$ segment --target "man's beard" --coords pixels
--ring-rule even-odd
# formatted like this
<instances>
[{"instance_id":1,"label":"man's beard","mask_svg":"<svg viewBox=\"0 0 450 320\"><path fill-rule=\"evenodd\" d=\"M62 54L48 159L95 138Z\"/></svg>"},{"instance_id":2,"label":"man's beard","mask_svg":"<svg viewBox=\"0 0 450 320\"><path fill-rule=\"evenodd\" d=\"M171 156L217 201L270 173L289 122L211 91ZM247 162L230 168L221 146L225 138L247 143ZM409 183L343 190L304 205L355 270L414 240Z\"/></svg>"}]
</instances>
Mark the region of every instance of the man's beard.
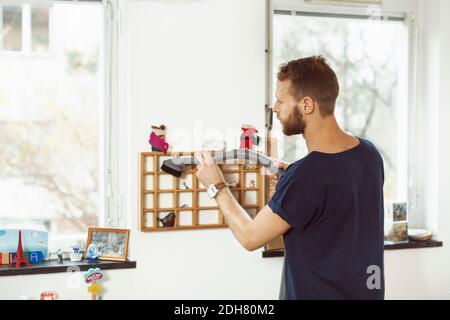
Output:
<instances>
[{"instance_id":1,"label":"man's beard","mask_svg":"<svg viewBox=\"0 0 450 320\"><path fill-rule=\"evenodd\" d=\"M304 133L306 125L302 118L302 116L296 107L291 114L288 119L284 122L282 122L282 128L283 132L286 136L290 136L302 134Z\"/></svg>"}]
</instances>

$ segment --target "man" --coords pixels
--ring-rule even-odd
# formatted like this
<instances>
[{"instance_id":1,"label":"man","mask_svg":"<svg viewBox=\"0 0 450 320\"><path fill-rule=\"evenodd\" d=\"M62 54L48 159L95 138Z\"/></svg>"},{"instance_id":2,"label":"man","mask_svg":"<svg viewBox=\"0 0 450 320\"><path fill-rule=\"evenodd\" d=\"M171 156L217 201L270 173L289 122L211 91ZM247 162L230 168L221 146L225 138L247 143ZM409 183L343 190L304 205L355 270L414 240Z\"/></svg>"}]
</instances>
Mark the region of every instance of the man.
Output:
<instances>
[{"instance_id":1,"label":"man","mask_svg":"<svg viewBox=\"0 0 450 320\"><path fill-rule=\"evenodd\" d=\"M229 189L223 185L224 177L208 153L196 153L199 163L197 176L205 186L216 185L219 190L215 198L237 240L248 250L253 251L283 234L285 245L285 287L287 299L384 299L383 226L384 222L383 207L383 192L384 172L382 158L374 146L367 140L349 135L341 130L334 115L335 104L339 93L339 84L335 73L322 57L314 56L290 62L282 66L277 76L277 100L273 110L282 124L284 134L288 136L302 134L306 142L309 155L289 165L283 164L278 165L286 170L277 183L276 190L269 203L252 220L233 197Z\"/></svg>"}]
</instances>

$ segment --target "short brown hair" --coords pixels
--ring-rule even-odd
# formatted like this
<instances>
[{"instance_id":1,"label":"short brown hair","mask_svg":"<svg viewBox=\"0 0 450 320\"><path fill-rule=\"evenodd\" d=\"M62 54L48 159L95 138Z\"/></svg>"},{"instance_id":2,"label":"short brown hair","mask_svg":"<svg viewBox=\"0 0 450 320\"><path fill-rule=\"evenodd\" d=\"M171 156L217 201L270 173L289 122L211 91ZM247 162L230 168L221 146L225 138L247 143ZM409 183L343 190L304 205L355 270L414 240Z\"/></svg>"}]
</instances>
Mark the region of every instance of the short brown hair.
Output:
<instances>
[{"instance_id":1,"label":"short brown hair","mask_svg":"<svg viewBox=\"0 0 450 320\"><path fill-rule=\"evenodd\" d=\"M307 96L319 103L320 114L324 117L333 114L335 108L336 100L339 94L339 85L337 77L335 73L330 67L322 56L313 56L291 61L282 65L277 75L279 81L291 80L290 94L299 100Z\"/></svg>"}]
</instances>

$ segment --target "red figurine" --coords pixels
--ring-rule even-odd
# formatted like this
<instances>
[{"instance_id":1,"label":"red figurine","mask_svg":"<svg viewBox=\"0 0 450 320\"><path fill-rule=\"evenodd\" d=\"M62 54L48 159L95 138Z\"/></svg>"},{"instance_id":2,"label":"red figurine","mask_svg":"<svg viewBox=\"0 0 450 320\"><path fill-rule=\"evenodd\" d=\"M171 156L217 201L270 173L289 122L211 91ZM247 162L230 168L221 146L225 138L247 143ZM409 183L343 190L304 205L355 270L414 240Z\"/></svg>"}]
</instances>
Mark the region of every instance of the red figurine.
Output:
<instances>
[{"instance_id":1,"label":"red figurine","mask_svg":"<svg viewBox=\"0 0 450 320\"><path fill-rule=\"evenodd\" d=\"M21 231L22 230L19 230L18 237L18 246L17 251L13 259L10 263L11 267L15 265L16 268L22 267L21 266L23 262L26 266L30 266L30 264L26 257L25 256L22 246Z\"/></svg>"},{"instance_id":2,"label":"red figurine","mask_svg":"<svg viewBox=\"0 0 450 320\"><path fill-rule=\"evenodd\" d=\"M240 148L243 149L252 150L254 146L259 144L260 140L260 136L257 136L258 130L252 126L250 125L243 125L241 129L243 130L243 131L241 135Z\"/></svg>"},{"instance_id":3,"label":"red figurine","mask_svg":"<svg viewBox=\"0 0 450 320\"><path fill-rule=\"evenodd\" d=\"M152 130L152 131L149 138L149 143L152 147L152 151L165 152L167 152L169 146L167 142L165 140L166 130L166 126L162 125L158 127L156 126L151 126Z\"/></svg>"}]
</instances>

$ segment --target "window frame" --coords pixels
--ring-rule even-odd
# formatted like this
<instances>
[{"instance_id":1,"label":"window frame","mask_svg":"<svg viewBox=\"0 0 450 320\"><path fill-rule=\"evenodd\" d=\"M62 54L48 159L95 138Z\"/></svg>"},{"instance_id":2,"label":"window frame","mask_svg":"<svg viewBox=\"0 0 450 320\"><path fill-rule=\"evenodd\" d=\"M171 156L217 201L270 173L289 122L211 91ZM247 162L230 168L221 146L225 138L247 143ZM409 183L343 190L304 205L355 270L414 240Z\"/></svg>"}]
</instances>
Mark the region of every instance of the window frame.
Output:
<instances>
[{"instance_id":1,"label":"window frame","mask_svg":"<svg viewBox=\"0 0 450 320\"><path fill-rule=\"evenodd\" d=\"M406 84L407 95L405 105L407 109L407 118L405 122L407 138L407 156L406 154L407 175L405 183L406 193L408 205L408 225L418 225L421 221L420 184L419 178L420 174L417 164L420 156L416 138L418 131L418 126L415 120L417 116L417 97L416 97L417 77L418 34L416 16L415 11L411 11L410 8L398 8L394 6L393 10L385 10L376 6L356 7L345 5L336 6L336 5L311 4L303 3L292 4L282 0L266 0L267 15L266 20L267 25L266 34L266 108L274 105L273 96L273 18L277 11L291 12L294 16L296 11L303 12L307 15L325 17L338 16L350 18L360 17L365 18L372 12L377 9L376 15L384 18L396 20L402 18L404 24L407 29L408 45L407 51L408 61L406 64L406 70L407 75ZM266 118L266 137L270 136L272 128L269 124L268 116ZM270 153L269 148L265 152Z\"/></svg>"}]
</instances>

